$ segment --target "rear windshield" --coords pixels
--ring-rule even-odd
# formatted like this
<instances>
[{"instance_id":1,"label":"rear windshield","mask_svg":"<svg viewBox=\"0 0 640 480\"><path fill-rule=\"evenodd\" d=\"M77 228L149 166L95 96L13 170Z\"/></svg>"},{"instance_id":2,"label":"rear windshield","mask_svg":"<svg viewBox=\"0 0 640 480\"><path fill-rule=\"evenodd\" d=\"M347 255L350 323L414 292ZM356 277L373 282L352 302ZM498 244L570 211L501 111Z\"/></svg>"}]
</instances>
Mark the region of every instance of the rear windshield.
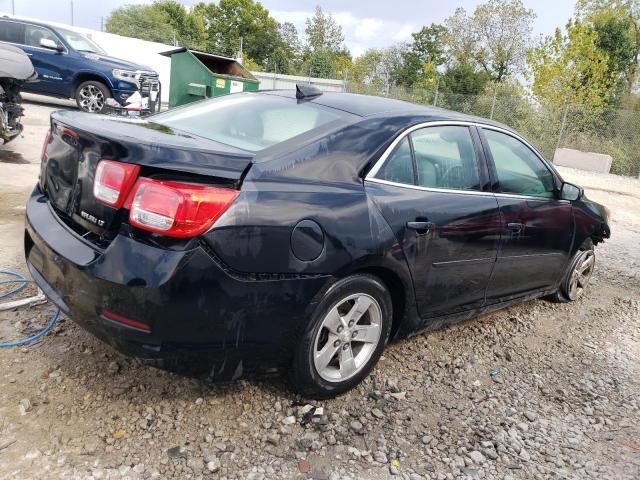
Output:
<instances>
[{"instance_id":1,"label":"rear windshield","mask_svg":"<svg viewBox=\"0 0 640 480\"><path fill-rule=\"evenodd\" d=\"M299 103L294 99L265 94L235 94L202 101L153 116L151 122L163 125L249 151L259 151L324 125L353 118L352 114L332 109L308 102Z\"/></svg>"}]
</instances>

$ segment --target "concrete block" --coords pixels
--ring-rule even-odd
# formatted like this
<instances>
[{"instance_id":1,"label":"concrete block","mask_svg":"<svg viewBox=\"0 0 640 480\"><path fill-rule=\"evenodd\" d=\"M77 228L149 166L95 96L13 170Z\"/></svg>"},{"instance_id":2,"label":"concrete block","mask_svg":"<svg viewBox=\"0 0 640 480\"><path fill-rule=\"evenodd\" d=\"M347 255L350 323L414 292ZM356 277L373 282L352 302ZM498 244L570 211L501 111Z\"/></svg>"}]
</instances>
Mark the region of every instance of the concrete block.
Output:
<instances>
[{"instance_id":1,"label":"concrete block","mask_svg":"<svg viewBox=\"0 0 640 480\"><path fill-rule=\"evenodd\" d=\"M585 152L573 149L565 148L558 148L555 152L553 162L555 165L582 170L591 171L601 173L609 173L611 168L612 158L610 155L590 152Z\"/></svg>"}]
</instances>

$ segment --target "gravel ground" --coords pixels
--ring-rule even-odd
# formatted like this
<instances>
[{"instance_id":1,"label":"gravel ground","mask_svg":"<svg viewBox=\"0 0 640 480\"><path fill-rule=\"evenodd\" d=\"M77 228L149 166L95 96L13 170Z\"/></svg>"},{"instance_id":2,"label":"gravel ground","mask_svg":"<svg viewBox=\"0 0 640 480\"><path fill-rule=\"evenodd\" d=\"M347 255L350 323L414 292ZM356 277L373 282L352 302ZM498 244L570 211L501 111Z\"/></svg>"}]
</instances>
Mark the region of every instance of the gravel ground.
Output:
<instances>
[{"instance_id":1,"label":"gravel ground","mask_svg":"<svg viewBox=\"0 0 640 480\"><path fill-rule=\"evenodd\" d=\"M607 205L613 212L613 239L596 249L599 262L587 295L573 304L552 304L539 299L439 331L389 345L374 373L355 390L336 399L319 402L293 395L283 380L243 381L222 385L210 385L142 365L111 350L65 318L44 340L30 347L0 350L0 479L64 478L95 479L192 478L215 479L450 479L457 478L512 479L549 478L640 479L640 223L640 181L562 169L564 177L585 186L589 197ZM0 266L25 271L21 256L22 206L38 174L35 165L3 163L0 149ZM0 339L19 338L33 325L44 325L51 314L51 305L0 313Z\"/></svg>"}]
</instances>

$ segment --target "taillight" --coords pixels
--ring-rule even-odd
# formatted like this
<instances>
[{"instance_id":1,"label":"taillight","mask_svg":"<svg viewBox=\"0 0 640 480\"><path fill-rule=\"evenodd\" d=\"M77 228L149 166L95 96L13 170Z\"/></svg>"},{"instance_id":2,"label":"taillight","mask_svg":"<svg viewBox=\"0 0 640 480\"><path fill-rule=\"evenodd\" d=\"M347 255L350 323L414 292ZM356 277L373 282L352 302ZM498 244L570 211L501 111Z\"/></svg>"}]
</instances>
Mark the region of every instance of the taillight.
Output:
<instances>
[{"instance_id":1,"label":"taillight","mask_svg":"<svg viewBox=\"0 0 640 480\"><path fill-rule=\"evenodd\" d=\"M41 156L41 162L44 162L47 148L50 142L52 136L51 134L51 130L48 130L46 134L42 149Z\"/></svg>"},{"instance_id":2,"label":"taillight","mask_svg":"<svg viewBox=\"0 0 640 480\"><path fill-rule=\"evenodd\" d=\"M168 181L163 181L144 178L140 178L134 188L129 218L132 225L145 230L173 237L185 238L199 235L211 227L229 207L238 196L238 192L232 189Z\"/></svg>"},{"instance_id":3,"label":"taillight","mask_svg":"<svg viewBox=\"0 0 640 480\"><path fill-rule=\"evenodd\" d=\"M136 165L109 160L101 160L98 164L95 175L93 189L93 194L96 199L106 204L115 208L120 208L123 204L127 196L139 173L140 167Z\"/></svg>"}]
</instances>

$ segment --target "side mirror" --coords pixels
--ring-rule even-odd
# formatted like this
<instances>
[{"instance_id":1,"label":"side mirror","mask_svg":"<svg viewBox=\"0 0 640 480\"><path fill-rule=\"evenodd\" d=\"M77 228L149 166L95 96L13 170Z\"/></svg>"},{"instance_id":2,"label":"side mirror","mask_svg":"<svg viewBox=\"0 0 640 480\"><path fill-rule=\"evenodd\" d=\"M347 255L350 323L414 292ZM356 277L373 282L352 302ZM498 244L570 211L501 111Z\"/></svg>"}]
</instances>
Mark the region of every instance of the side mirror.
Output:
<instances>
[{"instance_id":1,"label":"side mirror","mask_svg":"<svg viewBox=\"0 0 640 480\"><path fill-rule=\"evenodd\" d=\"M560 194L560 199L565 200L571 201L575 201L582 197L584 192L582 188L573 184L567 182L563 182Z\"/></svg>"},{"instance_id":2,"label":"side mirror","mask_svg":"<svg viewBox=\"0 0 640 480\"><path fill-rule=\"evenodd\" d=\"M61 44L57 43L54 41L50 39L46 38L42 38L41 40L40 38L40 45L41 47L62 52L64 49Z\"/></svg>"}]
</instances>

